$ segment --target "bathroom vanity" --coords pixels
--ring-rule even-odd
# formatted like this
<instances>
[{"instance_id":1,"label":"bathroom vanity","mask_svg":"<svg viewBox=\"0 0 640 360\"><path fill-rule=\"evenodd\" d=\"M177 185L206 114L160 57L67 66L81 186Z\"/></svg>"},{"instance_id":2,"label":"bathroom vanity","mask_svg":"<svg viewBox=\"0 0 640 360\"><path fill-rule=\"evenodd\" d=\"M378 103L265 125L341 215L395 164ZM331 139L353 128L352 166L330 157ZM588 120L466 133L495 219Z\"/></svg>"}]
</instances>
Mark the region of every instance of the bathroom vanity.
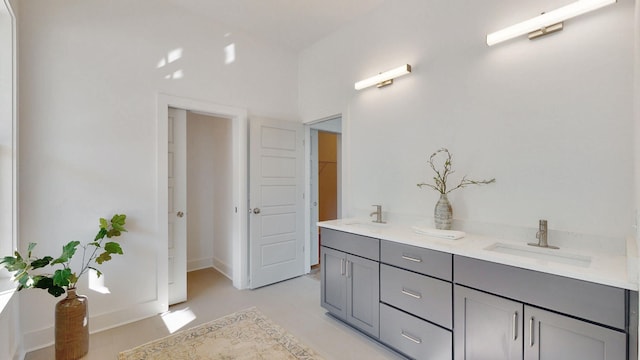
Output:
<instances>
[{"instance_id":1,"label":"bathroom vanity","mask_svg":"<svg viewBox=\"0 0 640 360\"><path fill-rule=\"evenodd\" d=\"M571 254L570 262L535 255L533 259L510 251L497 250L496 243L511 249L519 249L518 245L485 237L468 236L459 240L439 239L413 233L408 226L378 226L341 220L321 223L321 304L330 314L408 357L418 359L547 359L614 360L637 359L638 291L636 278L627 271L626 256Z\"/></svg>"}]
</instances>

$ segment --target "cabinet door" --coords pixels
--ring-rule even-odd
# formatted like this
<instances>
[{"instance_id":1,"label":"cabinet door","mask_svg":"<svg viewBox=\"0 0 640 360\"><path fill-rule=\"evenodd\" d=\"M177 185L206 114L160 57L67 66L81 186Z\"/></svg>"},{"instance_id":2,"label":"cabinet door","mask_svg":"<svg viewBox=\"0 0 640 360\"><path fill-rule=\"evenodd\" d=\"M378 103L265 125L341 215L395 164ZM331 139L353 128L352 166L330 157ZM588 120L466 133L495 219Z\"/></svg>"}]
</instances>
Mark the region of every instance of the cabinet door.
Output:
<instances>
[{"instance_id":1,"label":"cabinet door","mask_svg":"<svg viewBox=\"0 0 640 360\"><path fill-rule=\"evenodd\" d=\"M523 358L522 334L523 322L523 304L459 286L455 286L454 295L454 354L456 360L514 360Z\"/></svg>"},{"instance_id":2,"label":"cabinet door","mask_svg":"<svg viewBox=\"0 0 640 360\"><path fill-rule=\"evenodd\" d=\"M525 360L552 360L556 359L571 360L626 360L626 335L620 332L582 321L529 306L525 306L526 321L525 328Z\"/></svg>"},{"instance_id":3,"label":"cabinet door","mask_svg":"<svg viewBox=\"0 0 640 360\"><path fill-rule=\"evenodd\" d=\"M355 256L347 255L347 322L377 338L379 337L379 264L378 262Z\"/></svg>"},{"instance_id":4,"label":"cabinet door","mask_svg":"<svg viewBox=\"0 0 640 360\"><path fill-rule=\"evenodd\" d=\"M321 247L321 306L339 318L345 320L347 313L347 289L346 266L346 254L336 250L324 247Z\"/></svg>"}]
</instances>

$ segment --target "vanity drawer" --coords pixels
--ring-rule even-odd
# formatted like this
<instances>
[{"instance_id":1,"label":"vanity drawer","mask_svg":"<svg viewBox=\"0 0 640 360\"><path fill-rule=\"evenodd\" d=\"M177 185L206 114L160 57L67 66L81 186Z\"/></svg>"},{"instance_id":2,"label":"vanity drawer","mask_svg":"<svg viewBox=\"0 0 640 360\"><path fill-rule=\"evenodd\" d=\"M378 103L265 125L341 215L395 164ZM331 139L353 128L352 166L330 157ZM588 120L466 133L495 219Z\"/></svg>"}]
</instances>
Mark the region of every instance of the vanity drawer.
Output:
<instances>
[{"instance_id":1,"label":"vanity drawer","mask_svg":"<svg viewBox=\"0 0 640 360\"><path fill-rule=\"evenodd\" d=\"M384 304L380 304L380 340L390 346L412 358L419 359L452 359L452 333L449 331L407 314Z\"/></svg>"},{"instance_id":2,"label":"vanity drawer","mask_svg":"<svg viewBox=\"0 0 640 360\"><path fill-rule=\"evenodd\" d=\"M380 240L375 238L344 232L326 228L321 228L321 245L369 259L379 261L380 255L380 250L379 248Z\"/></svg>"},{"instance_id":3,"label":"vanity drawer","mask_svg":"<svg viewBox=\"0 0 640 360\"><path fill-rule=\"evenodd\" d=\"M445 280L452 281L452 255L447 253L432 250L383 240L381 243L381 262Z\"/></svg>"},{"instance_id":4,"label":"vanity drawer","mask_svg":"<svg viewBox=\"0 0 640 360\"><path fill-rule=\"evenodd\" d=\"M381 301L401 309L407 312L447 328L452 329L452 284L444 281L396 268L381 263L380 272L380 297Z\"/></svg>"}]
</instances>

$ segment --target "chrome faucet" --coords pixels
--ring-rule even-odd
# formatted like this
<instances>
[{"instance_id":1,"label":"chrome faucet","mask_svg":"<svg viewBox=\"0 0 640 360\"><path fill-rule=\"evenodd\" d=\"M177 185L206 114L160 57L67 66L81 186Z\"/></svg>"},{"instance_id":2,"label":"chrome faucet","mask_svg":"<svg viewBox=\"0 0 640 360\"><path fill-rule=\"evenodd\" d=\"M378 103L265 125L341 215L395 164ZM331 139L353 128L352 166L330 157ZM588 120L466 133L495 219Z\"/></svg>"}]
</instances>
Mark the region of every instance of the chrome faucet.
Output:
<instances>
[{"instance_id":1,"label":"chrome faucet","mask_svg":"<svg viewBox=\"0 0 640 360\"><path fill-rule=\"evenodd\" d=\"M538 239L538 243L528 243L528 245L533 246L552 249L560 249L557 247L548 245L548 243L547 239L548 235L547 220L539 220L539 229L537 233L536 234L536 238Z\"/></svg>"},{"instance_id":2,"label":"chrome faucet","mask_svg":"<svg viewBox=\"0 0 640 360\"><path fill-rule=\"evenodd\" d=\"M369 215L371 216L376 215L376 219L374 220L372 220L372 222L377 223L384 223L386 222L382 221L382 206L380 205L371 205L376 207L376 211L373 212Z\"/></svg>"}]
</instances>

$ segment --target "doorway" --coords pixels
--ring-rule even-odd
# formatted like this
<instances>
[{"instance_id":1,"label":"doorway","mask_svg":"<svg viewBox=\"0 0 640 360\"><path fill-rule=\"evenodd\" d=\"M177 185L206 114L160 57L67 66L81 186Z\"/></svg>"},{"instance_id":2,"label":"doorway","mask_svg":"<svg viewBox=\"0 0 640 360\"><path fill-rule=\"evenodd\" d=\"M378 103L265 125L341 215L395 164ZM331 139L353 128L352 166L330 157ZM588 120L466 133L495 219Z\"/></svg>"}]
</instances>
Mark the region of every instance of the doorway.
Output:
<instances>
[{"instance_id":1,"label":"doorway","mask_svg":"<svg viewBox=\"0 0 640 360\"><path fill-rule=\"evenodd\" d=\"M165 311L174 296L170 290L169 281L170 277L169 258L169 222L170 217L184 218L184 210L172 211L169 202L169 141L170 137L169 126L169 108L185 109L196 113L228 119L231 123L231 155L232 159L231 184L230 192L232 200L232 206L229 210L230 216L229 232L231 233L231 275L233 286L239 289L247 288L248 281L248 246L247 191L248 182L247 165L247 147L248 143L247 126L247 111L243 109L214 104L208 102L158 93L157 104L157 212L159 240L157 244L157 275L158 289L157 298L160 305ZM184 268L171 268L177 274L186 273L186 260ZM186 230L182 240L174 242L183 244L186 248ZM186 289L186 282L175 288ZM186 259L186 249L183 253Z\"/></svg>"},{"instance_id":2,"label":"doorway","mask_svg":"<svg viewBox=\"0 0 640 360\"><path fill-rule=\"evenodd\" d=\"M232 265L233 258L232 247L233 232L231 227L234 211L232 192L233 159L232 154L232 120L191 111L187 111L187 172L187 182L187 272L212 267L232 280Z\"/></svg>"},{"instance_id":3,"label":"doorway","mask_svg":"<svg viewBox=\"0 0 640 360\"><path fill-rule=\"evenodd\" d=\"M341 146L342 118L338 116L332 118L314 123L309 126L310 150L310 191L311 195L310 208L310 264L312 268L318 267L320 259L319 253L320 247L320 234L316 222L337 219L341 217L341 159L342 155Z\"/></svg>"}]
</instances>

